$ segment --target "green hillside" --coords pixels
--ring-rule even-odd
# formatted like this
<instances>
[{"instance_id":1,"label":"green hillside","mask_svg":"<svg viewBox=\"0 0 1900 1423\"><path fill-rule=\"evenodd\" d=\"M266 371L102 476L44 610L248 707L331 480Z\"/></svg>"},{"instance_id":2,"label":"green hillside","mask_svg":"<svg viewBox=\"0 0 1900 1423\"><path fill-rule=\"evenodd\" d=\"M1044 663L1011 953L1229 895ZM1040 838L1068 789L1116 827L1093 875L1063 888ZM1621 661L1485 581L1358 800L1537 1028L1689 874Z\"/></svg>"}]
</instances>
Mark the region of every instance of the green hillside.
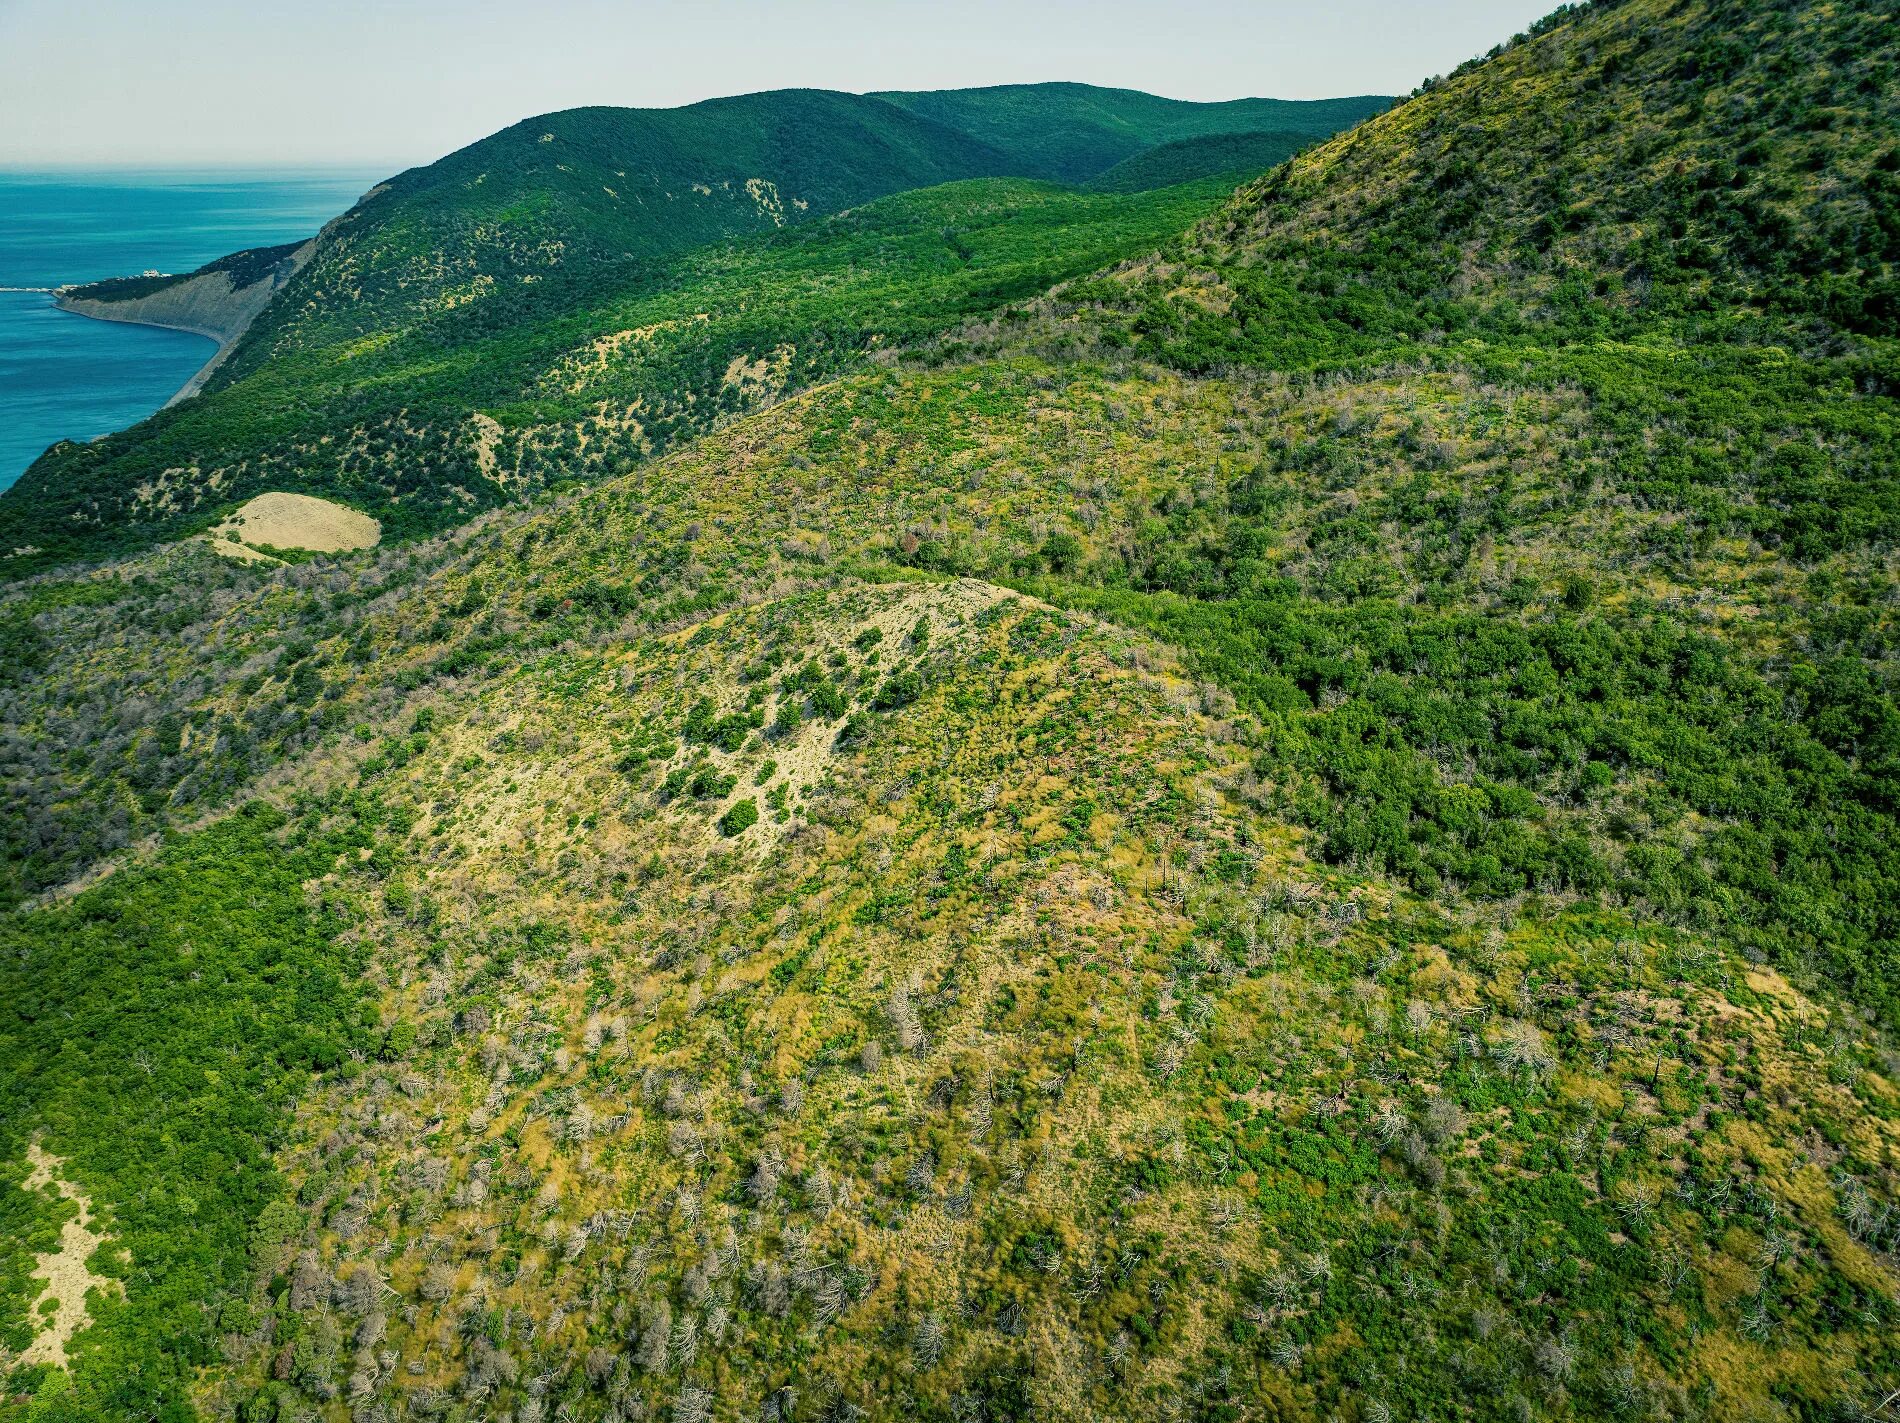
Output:
<instances>
[{"instance_id":1,"label":"green hillside","mask_svg":"<svg viewBox=\"0 0 1900 1423\"><path fill-rule=\"evenodd\" d=\"M1585 20L1556 25L1260 180L1166 255L1219 275L1222 289L1190 303L1171 299L1173 272L1122 288L1150 309L1136 324L1187 364L1241 359L1272 365L1379 356L1419 343L1617 340L1655 332L1676 340L1762 346L1790 339L1801 356L1863 356L1893 330L1900 180L1890 26L1877 8L1853 5L1822 10L1699 5L1667 9L1633 4L1596 8Z\"/></svg>"},{"instance_id":2,"label":"green hillside","mask_svg":"<svg viewBox=\"0 0 1900 1423\"><path fill-rule=\"evenodd\" d=\"M1263 493L1213 490L1153 529L1149 551L1106 550L1087 580L1116 587L1116 615L1170 630L1263 712L1323 677L1383 711L1376 729L1350 704L1312 724L1310 823L1326 828L1335 858L1379 864L1431 892L1446 882L1504 893L1563 869L1565 805L1595 777L1642 792L1608 817L1630 848L1583 856L1571 886L1589 890L1618 861L1641 869L1632 889L1678 912L1746 925L1749 938L1812 958L1891 1011L1900 979L1900 862L1894 859L1893 633L1886 562L1900 528L1893 330L1878 320L1900 253L1893 205L1895 36L1873 5L1765 14L1749 6L1631 2L1562 17L1525 41L1243 190L1228 209L1146 264L1068 286L1043 311L1045 352L1140 353L1187 372L1306 371L1312 423L1260 471ZM1752 681L1709 698L1663 681L1654 717L1602 716L1619 680L1655 676L1684 625L1706 627ZM1481 689L1493 631L1543 603L1556 696ZM1465 782L1503 776L1543 798L1466 822L1455 807ZM1562 692L1565 665L1592 669L1579 703ZM1654 832L1672 825L1677 848L1659 858ZM1832 738L1828 772L1803 746Z\"/></svg>"},{"instance_id":3,"label":"green hillside","mask_svg":"<svg viewBox=\"0 0 1900 1423\"><path fill-rule=\"evenodd\" d=\"M1326 138L1390 106L1390 98L1371 96L1310 101L1250 99L1211 103L1174 100L1139 92L1076 84L1055 83L923 92L883 92L876 97L971 136L1011 157L1013 172L1069 182L1084 182L1145 150L1189 138L1241 133L1288 132Z\"/></svg>"},{"instance_id":4,"label":"green hillside","mask_svg":"<svg viewBox=\"0 0 1900 1423\"><path fill-rule=\"evenodd\" d=\"M1053 282L1138 254L1219 204L1232 185L1219 180L1130 195L1093 195L1008 179L921 189L774 233L645 260L638 272L549 294L536 283L427 311L385 314L388 324L364 336L349 328L277 345L278 313L295 309L295 281L246 338L206 392L116 437L52 449L0 501L0 545L38 549L14 566L42 566L202 530L250 494L285 486L367 508L396 535L427 533L554 484L618 472L744 410L873 358L879 351L1040 292Z\"/></svg>"},{"instance_id":5,"label":"green hillside","mask_svg":"<svg viewBox=\"0 0 1900 1423\"><path fill-rule=\"evenodd\" d=\"M493 369L464 459L522 488L430 533L398 512L428 485L379 482L433 445L309 446L246 490L299 483L378 510L407 535L376 549L238 565L185 538L0 590L0 770L15 816L0 968L0 1420L973 1420L1878 1420L1900 1374L1900 562L1895 559L1896 336L1884 324L1900 34L1875 0L1773 8L1731 0L1622 0L1579 7L1248 185L1100 194L1015 178L952 182L685 253L544 323L412 325L348 358L443 419ZM67 1363L11 1363L58 1332L32 1267L78 1211L53 1182L82 1191L105 1245ZM314 351L235 379L260 432L346 393ZM719 409L633 455L601 417L715 386Z\"/></svg>"},{"instance_id":6,"label":"green hillside","mask_svg":"<svg viewBox=\"0 0 1900 1423\"><path fill-rule=\"evenodd\" d=\"M144 545L210 524L253 492L282 485L356 499L401 535L434 530L549 482L549 467L532 449L593 447L588 469L615 469L664 449L750 399L844 368L894 339L1026 296L1064 278L1139 253L1215 206L1218 185L1161 196L1125 190L1126 200L1066 198L1021 187L944 191L939 211L928 200L824 229L816 259L798 229L884 197L984 175L1034 173L1031 115L1015 114L1011 152L874 97L784 90L666 110L582 109L531 120L379 186L324 232L310 261L258 319L199 396L100 443L57 445L0 499L0 549L13 572ZM579 352L661 321L716 314L715 331L668 327L657 371L650 342L638 342L645 379L549 410L548 391ZM486 454L492 430L480 411L530 447L519 479L498 483ZM1174 128L1241 122L1252 109L1155 101ZM804 284L793 315L734 312L733 287L761 296ZM1206 178L1209 171L1188 161L1152 174L1143 189ZM735 389L725 372L766 362L770 391ZM1292 106L1312 126L1348 121L1348 106ZM976 108L1020 99L1019 91L983 91ZM1068 106L1051 103L1046 124L1069 122ZM1126 107L1138 97L1100 91Z\"/></svg>"},{"instance_id":7,"label":"green hillside","mask_svg":"<svg viewBox=\"0 0 1900 1423\"><path fill-rule=\"evenodd\" d=\"M663 110L585 108L532 118L423 168L410 170L380 185L331 229L296 298L281 303L247 352L250 366L305 345L385 331L394 318L479 301L484 290L544 284L560 291L624 262L637 263L725 239L770 231L898 191L1011 171L1003 155L966 135L872 99L820 91L776 91Z\"/></svg>"},{"instance_id":8,"label":"green hillside","mask_svg":"<svg viewBox=\"0 0 1900 1423\"><path fill-rule=\"evenodd\" d=\"M1314 135L1295 132L1248 132L1206 135L1177 140L1146 149L1091 178L1085 186L1095 191L1138 192L1188 181L1218 177L1240 183L1274 167L1317 141Z\"/></svg>"}]
</instances>

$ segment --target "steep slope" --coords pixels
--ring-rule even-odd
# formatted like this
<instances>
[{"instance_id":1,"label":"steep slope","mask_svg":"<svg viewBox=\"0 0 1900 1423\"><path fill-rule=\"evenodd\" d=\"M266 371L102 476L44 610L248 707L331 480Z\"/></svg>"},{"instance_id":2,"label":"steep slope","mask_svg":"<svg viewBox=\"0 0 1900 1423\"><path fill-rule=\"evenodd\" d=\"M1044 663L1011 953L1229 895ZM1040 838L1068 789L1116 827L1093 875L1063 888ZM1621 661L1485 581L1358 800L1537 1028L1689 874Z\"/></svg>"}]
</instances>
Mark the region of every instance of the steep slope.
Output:
<instances>
[{"instance_id":1,"label":"steep slope","mask_svg":"<svg viewBox=\"0 0 1900 1423\"><path fill-rule=\"evenodd\" d=\"M1123 284L1134 301L1159 303L1143 324L1186 361L1253 360L1277 365L1383 354L1420 340L1626 339L1638 332L1762 345L1791 338L1805 356L1853 354L1892 331L1900 237L1900 164L1892 18L1877 4L1789 7L1634 0L1557 14L1531 36L1260 180L1168 256L1201 269L1190 302L1168 296L1181 285L1172 268L1129 274Z\"/></svg>"},{"instance_id":2,"label":"steep slope","mask_svg":"<svg viewBox=\"0 0 1900 1423\"><path fill-rule=\"evenodd\" d=\"M1892 82L1896 39L1892 15L1874 4L1817 7L1629 3L1602 7L1451 81L1355 140L1330 145L1236 200L1236 227L1224 237L1233 258L1251 263L1302 250L1336 249L1371 266L1401 255L1428 263L1421 295L1487 311L1505 297L1522 315L1562 325L1592 300L1640 319L1707 317L1706 340L1744 310L1856 333L1889 334L1900 308L1893 267L1900 250L1900 99Z\"/></svg>"},{"instance_id":3,"label":"steep slope","mask_svg":"<svg viewBox=\"0 0 1900 1423\"><path fill-rule=\"evenodd\" d=\"M113 279L62 288L58 294L61 307L97 317L160 325L173 325L213 337L223 343L235 340L276 287L282 285L309 254L311 243L303 242L239 252L216 260L191 273Z\"/></svg>"},{"instance_id":4,"label":"steep slope","mask_svg":"<svg viewBox=\"0 0 1900 1423\"><path fill-rule=\"evenodd\" d=\"M733 237L770 231L895 192L1011 171L1005 156L964 134L870 98L820 91L776 91L664 110L589 108L538 116L381 185L329 229L299 295L274 313L247 354L251 364L309 344L389 330L399 315L481 300L486 287L505 303L520 285L610 281L613 264L644 261Z\"/></svg>"},{"instance_id":5,"label":"steep slope","mask_svg":"<svg viewBox=\"0 0 1900 1423\"><path fill-rule=\"evenodd\" d=\"M1368 96L1311 101L1248 99L1208 103L1174 100L1140 92L1069 83L1048 83L940 91L879 93L876 97L967 134L1010 156L1013 172L1068 182L1084 182L1147 149L1185 139L1237 133L1288 132L1325 138L1389 107L1390 97Z\"/></svg>"},{"instance_id":6,"label":"steep slope","mask_svg":"<svg viewBox=\"0 0 1900 1423\"><path fill-rule=\"evenodd\" d=\"M1219 183L1124 199L1063 193L1020 184L957 185L870 205L831 220L646 263L639 275L552 295L539 283L404 317L376 332L232 360L209 392L98 444L56 446L0 502L0 526L16 567L43 566L114 547L136 547L207 524L234 502L269 489L291 488L367 508L395 533L425 532L555 481L618 470L747 406L864 359L881 347L1033 294L1059 278L1137 253L1217 203L1227 190Z\"/></svg>"},{"instance_id":7,"label":"steep slope","mask_svg":"<svg viewBox=\"0 0 1900 1423\"><path fill-rule=\"evenodd\" d=\"M1445 885L1497 894L1551 876L1588 891L1610 861L1645 867L1630 887L1674 913L1723 921L1763 952L1808 957L1890 1012L1900 980L1894 837L1896 741L1892 553L1900 533L1900 415L1893 332L1871 319L1894 276L1892 70L1900 41L1882 8L1866 3L1771 11L1737 4L1633 0L1562 12L1530 37L1242 191L1227 210L1151 260L1069 286L1032 321L1001 327L1010 346L1149 356L1186 371L1305 371L1322 385L1310 417L1264 465L1259 489L1212 490L1159 521L1143 547L1111 549L1069 573L1077 601L1170 631L1262 711L1332 687L1348 703L1320 721L1310 764L1321 785L1300 810L1342 861L1378 863L1432 893ZM1599 713L1615 691L1663 673L1668 638L1711 622L1756 687L1674 696L1719 711L1708 728ZM1545 599L1554 708L1522 704L1485 670L1531 652L1497 630ZM1592 781L1640 792L1596 822L1571 876L1562 807L1590 801ZM1802 724L1832 747L1824 781L1807 782ZM1769 247L1757 234L1769 220L1809 236ZM1494 777L1538 796L1514 811ZM1487 814L1468 820L1471 790L1491 798ZM1587 209L1568 195L1589 174Z\"/></svg>"},{"instance_id":8,"label":"steep slope","mask_svg":"<svg viewBox=\"0 0 1900 1423\"><path fill-rule=\"evenodd\" d=\"M222 506L265 489L237 472L261 458L308 465L312 452L358 421L383 438L409 443L420 426L434 437L436 458L449 454L462 432L431 428L430 390L343 380L344 398L313 409L320 369L350 360L424 326L432 349L461 346L505 331L530 332L597 301L603 292L651 290L673 255L729 239L770 232L894 192L1008 171L1006 159L980 142L877 100L817 91L785 91L718 100L674 110L584 109L538 117L378 186L326 229L286 290L220 365L201 405L176 421L166 414L96 446L56 445L0 503L0 547L44 563L149 541L148 521L190 516L208 496ZM289 405L247 398L243 382L262 371L308 392ZM458 388L449 404L460 420L487 392ZM479 466L458 462L463 487L483 487ZM454 516L438 503L435 521Z\"/></svg>"},{"instance_id":9,"label":"steep slope","mask_svg":"<svg viewBox=\"0 0 1900 1423\"><path fill-rule=\"evenodd\" d=\"M1138 253L1213 207L1232 189L1218 181L1134 195L1084 195L1035 184L993 181L921 190L773 234L648 262L637 277L591 283L524 312L510 302L543 300L544 283L405 318L377 332L248 361L240 351L208 393L98 444L57 446L0 499L0 542L16 572L205 528L245 498L275 489L317 494L370 512L393 537L427 532L557 482L612 474L803 383L864 364L885 349L1041 291L1054 281Z\"/></svg>"}]
</instances>

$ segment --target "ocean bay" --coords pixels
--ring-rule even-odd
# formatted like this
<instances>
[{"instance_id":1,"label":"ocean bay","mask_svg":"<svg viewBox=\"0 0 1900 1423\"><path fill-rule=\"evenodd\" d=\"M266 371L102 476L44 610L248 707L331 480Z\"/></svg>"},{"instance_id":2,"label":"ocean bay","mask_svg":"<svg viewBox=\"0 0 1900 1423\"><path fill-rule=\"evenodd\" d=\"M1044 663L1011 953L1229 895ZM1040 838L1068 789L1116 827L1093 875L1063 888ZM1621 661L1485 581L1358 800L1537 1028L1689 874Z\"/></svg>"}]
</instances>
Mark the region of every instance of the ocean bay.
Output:
<instances>
[{"instance_id":1,"label":"ocean bay","mask_svg":"<svg viewBox=\"0 0 1900 1423\"><path fill-rule=\"evenodd\" d=\"M354 168L263 173L232 170L134 170L0 173L0 490L12 484L47 446L61 439L88 440L134 424L162 406L216 350L215 342L191 333L86 319L54 308L51 287L149 271L186 272L231 252L311 236L383 175Z\"/></svg>"}]
</instances>

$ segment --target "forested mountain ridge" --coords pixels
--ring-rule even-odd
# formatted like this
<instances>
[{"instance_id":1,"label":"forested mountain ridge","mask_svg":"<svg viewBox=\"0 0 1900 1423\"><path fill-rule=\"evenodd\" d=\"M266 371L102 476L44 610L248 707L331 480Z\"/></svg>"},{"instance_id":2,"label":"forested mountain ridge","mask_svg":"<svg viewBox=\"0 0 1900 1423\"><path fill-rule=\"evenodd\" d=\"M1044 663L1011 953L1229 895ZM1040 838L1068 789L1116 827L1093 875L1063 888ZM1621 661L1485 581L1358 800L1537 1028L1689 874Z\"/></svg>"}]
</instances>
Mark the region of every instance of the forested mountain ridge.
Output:
<instances>
[{"instance_id":1,"label":"forested mountain ridge","mask_svg":"<svg viewBox=\"0 0 1900 1423\"><path fill-rule=\"evenodd\" d=\"M1237 182L1271 168L1314 143L1313 135L1290 131L1215 133L1170 141L1142 151L1091 177L1086 186L1096 190L1136 192L1204 176L1234 175Z\"/></svg>"},{"instance_id":2,"label":"forested mountain ridge","mask_svg":"<svg viewBox=\"0 0 1900 1423\"><path fill-rule=\"evenodd\" d=\"M1015 251L1023 212L1077 234L1073 192L982 181L898 197L721 254L720 280L802 291L876 251L925 309L887 355L563 489L391 548L240 569L186 540L0 598L0 773L32 818L5 853L16 893L73 880L0 921L0 1172L24 1180L31 1140L85 1190L110 1244L71 1369L18 1369L3 1408L26 1418L959 1419L1148 1417L1802 1420L1876 1416L1900 1369L1899 757L1893 543L1874 488L1896 431L1885 335L1705 267L1566 305L1534 242L1469 251L1448 149L1411 171L1415 143L1476 106L1499 147L1546 143L1552 116L1625 113L1752 8L1630 0L1575 9L1133 258L987 315L935 216L954 200L972 253ZM0 1348L35 1337L33 1257L71 1211L46 1192L0 1193ZM1892 60L1874 8L1837 3L1749 37L1763 68L1812 51L1846 73ZM1665 144L1698 153L1748 87L1657 124ZM1852 148L1886 100L1855 82L1832 124ZM1562 262L1591 289L1631 250L1608 237ZM1352 186L1407 172L1407 202L1356 209ZM1533 102L1554 45L1571 98L1555 112ZM1603 191L1635 206L1642 184L1605 160ZM1640 94L1613 55L1646 33ZM1258 227L1262 192L1314 185ZM1770 165L1814 130L1773 125ZM1384 226L1420 222L1415 264Z\"/></svg>"},{"instance_id":3,"label":"forested mountain ridge","mask_svg":"<svg viewBox=\"0 0 1900 1423\"><path fill-rule=\"evenodd\" d=\"M275 486L354 500L399 535L439 528L556 479L553 450L619 462L648 455L734 411L854 363L911 332L931 307L944 325L1146 248L1214 204L1233 161L1185 150L1153 176L1067 206L1036 193L1021 235L1009 209L1021 186L978 197L947 188L935 212L913 201L909 251L862 240L863 221L828 226L869 258L876 290L833 291L829 276L794 299L803 317L766 330L700 329L735 314L692 289L720 282L737 262L768 273L778 251L810 270L799 229L884 198L984 176L1037 176L1077 104L1114 113L1118 127L1096 159L1058 165L1085 178L1164 135L1266 121L1321 137L1384 101L1195 105L1073 85L978 92L957 111L966 122L1006 99L1014 108L995 145L876 96L778 90L665 110L589 108L538 117L380 185L320 235L310 260L235 346L201 398L96 444L56 446L0 500L0 566L20 572L206 528L250 495ZM548 404L577 363L640 367L628 387ZM612 313L658 297L667 323ZM1200 181L1202 189L1160 198L1135 189ZM1007 244L1000 267L979 232L988 226ZM838 252L826 268L855 273L860 263ZM493 446L499 434L511 444L503 476ZM730 373L764 367L771 381L742 381Z\"/></svg>"},{"instance_id":4,"label":"forested mountain ridge","mask_svg":"<svg viewBox=\"0 0 1900 1423\"><path fill-rule=\"evenodd\" d=\"M1392 101L1388 97L1368 96L1309 101L1250 99L1208 103L1174 100L1140 92L1076 84L1052 83L922 92L885 91L874 96L965 133L1010 155L1013 173L1068 182L1085 182L1149 149L1196 138L1245 133L1303 133L1311 139L1327 138L1385 109Z\"/></svg>"},{"instance_id":5,"label":"forested mountain ridge","mask_svg":"<svg viewBox=\"0 0 1900 1423\"><path fill-rule=\"evenodd\" d=\"M424 168L412 169L381 184L333 226L299 301L286 302L247 355L256 364L276 352L330 339L330 322L354 338L388 331L396 314L480 299L477 285L572 281L577 271L597 281L614 262L641 261L839 211L891 193L1010 171L1005 155L955 130L861 97L822 91L776 91L663 110L585 108L531 118Z\"/></svg>"}]
</instances>

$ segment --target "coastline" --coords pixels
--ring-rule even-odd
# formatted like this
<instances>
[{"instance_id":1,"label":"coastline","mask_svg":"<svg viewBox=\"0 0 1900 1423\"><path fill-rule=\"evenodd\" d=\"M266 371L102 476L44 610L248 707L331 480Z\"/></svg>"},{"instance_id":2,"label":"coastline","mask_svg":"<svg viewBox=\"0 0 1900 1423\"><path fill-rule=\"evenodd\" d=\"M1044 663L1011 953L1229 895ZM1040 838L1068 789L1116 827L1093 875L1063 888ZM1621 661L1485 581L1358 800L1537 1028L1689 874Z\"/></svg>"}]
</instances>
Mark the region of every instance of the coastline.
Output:
<instances>
[{"instance_id":1,"label":"coastline","mask_svg":"<svg viewBox=\"0 0 1900 1423\"><path fill-rule=\"evenodd\" d=\"M63 440L83 443L129 427L161 410L217 353L216 340L194 332L153 329L143 334L132 332L126 322L116 334L106 325L77 322L59 308L53 290L0 291L0 494L15 485L49 448Z\"/></svg>"},{"instance_id":2,"label":"coastline","mask_svg":"<svg viewBox=\"0 0 1900 1423\"><path fill-rule=\"evenodd\" d=\"M136 296L114 299L82 295L92 287L73 285L53 289L54 306L60 311L97 320L172 329L216 341L218 349L165 404L164 409L197 395L259 314L274 296L305 264L314 250L316 239L307 240L257 279L238 286L230 270L218 265L172 279L158 289Z\"/></svg>"},{"instance_id":3,"label":"coastline","mask_svg":"<svg viewBox=\"0 0 1900 1423\"><path fill-rule=\"evenodd\" d=\"M226 270L248 284L266 274L267 255L242 261L243 254L295 249L346 210L385 173L384 169L317 167L191 170L161 166L100 171L83 168L0 172L0 380L0 493L12 488L53 445L123 432L221 378L236 331L219 329L206 310L158 312L99 311L60 298L67 290L109 284L150 273L173 274L145 289L176 283L207 267ZM66 319L78 315L120 319L121 332ZM142 336L129 330L134 324L155 328Z\"/></svg>"},{"instance_id":4,"label":"coastline","mask_svg":"<svg viewBox=\"0 0 1900 1423\"><path fill-rule=\"evenodd\" d=\"M161 409L169 408L198 393L235 345L243 330L228 336L205 326L105 310L89 310L75 304L64 294L69 288L41 289L53 295L55 310L87 319L116 324L137 325L173 330L202 337L216 343L216 349L182 386L167 399ZM101 308L107 303L93 303Z\"/></svg>"}]
</instances>

